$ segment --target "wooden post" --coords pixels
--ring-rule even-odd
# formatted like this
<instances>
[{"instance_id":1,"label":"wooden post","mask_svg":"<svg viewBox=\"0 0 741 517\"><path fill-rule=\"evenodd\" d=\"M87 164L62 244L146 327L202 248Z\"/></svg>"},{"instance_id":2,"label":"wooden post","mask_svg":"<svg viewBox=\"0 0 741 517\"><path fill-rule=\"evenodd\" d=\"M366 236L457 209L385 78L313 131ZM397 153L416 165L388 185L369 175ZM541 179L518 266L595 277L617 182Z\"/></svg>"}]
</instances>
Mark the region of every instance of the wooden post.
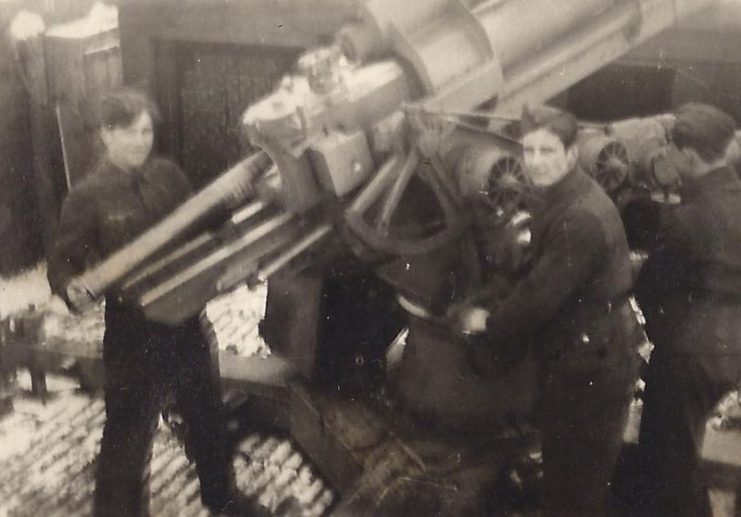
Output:
<instances>
[{"instance_id":1,"label":"wooden post","mask_svg":"<svg viewBox=\"0 0 741 517\"><path fill-rule=\"evenodd\" d=\"M13 380L15 368L12 362L12 355L10 351L10 331L9 327L10 323L9 319L0 320L0 417L13 409L12 397L13 393Z\"/></svg>"},{"instance_id":2,"label":"wooden post","mask_svg":"<svg viewBox=\"0 0 741 517\"><path fill-rule=\"evenodd\" d=\"M45 251L49 251L54 228L57 224L60 208L60 195L56 185L52 163L51 146L54 141L49 107L44 50L42 36L35 36L19 43L19 47L25 58L26 70L29 84L33 162L33 172L36 200L40 218L42 238Z\"/></svg>"}]
</instances>

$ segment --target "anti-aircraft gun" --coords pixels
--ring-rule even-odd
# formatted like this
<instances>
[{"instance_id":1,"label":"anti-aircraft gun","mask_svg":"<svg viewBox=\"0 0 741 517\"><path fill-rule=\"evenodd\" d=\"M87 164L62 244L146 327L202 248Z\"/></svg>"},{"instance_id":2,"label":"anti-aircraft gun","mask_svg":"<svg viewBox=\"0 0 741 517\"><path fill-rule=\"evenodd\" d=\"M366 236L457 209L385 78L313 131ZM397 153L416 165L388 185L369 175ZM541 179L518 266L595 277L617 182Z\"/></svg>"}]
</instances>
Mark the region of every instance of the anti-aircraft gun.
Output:
<instances>
[{"instance_id":1,"label":"anti-aircraft gun","mask_svg":"<svg viewBox=\"0 0 741 517\"><path fill-rule=\"evenodd\" d=\"M496 216L505 221L517 213L528 188L519 171L519 147L509 128L524 104L542 103L657 33L713 3L709 0L575 0L565 3L542 0L430 0L410 2L373 0L358 2L356 15L338 33L333 45L306 53L273 93L247 109L241 119L250 141L261 150L227 171L149 231L72 282L68 288L85 290L96 298L110 291L139 305L150 319L174 324L199 312L208 300L244 282L268 282L267 312L262 332L272 347L290 359L303 377L344 388L383 362L384 348L404 326L404 316L397 304L397 293L425 300L415 269L416 260L448 244L471 222L467 195L485 190ZM413 452L358 407L331 409L325 397L298 388L294 400L297 438L351 501L376 497L356 483L364 470L386 480L401 475L378 458L401 457L420 475L425 469ZM622 186L642 151L632 155L618 133L591 125L580 136L584 166L610 190ZM192 228L218 210L232 213L223 228L191 237ZM349 419L356 419L356 430L333 443L326 435ZM342 462L338 442L350 451ZM408 489L398 484L392 493L403 494Z\"/></svg>"},{"instance_id":2,"label":"anti-aircraft gun","mask_svg":"<svg viewBox=\"0 0 741 517\"><path fill-rule=\"evenodd\" d=\"M712 3L708 0L579 0L562 7L546 0L476 1L430 0L407 6L386 0L358 3L357 16L338 32L335 45L306 53L298 62L297 73L284 77L276 91L244 112L243 123L252 143L263 149L230 169L160 224L76 280L69 287L83 289L96 298L114 286L138 300L152 319L174 323L200 310L204 301L248 278L265 280L328 237L338 222L371 249L397 255L429 250L446 241L464 221L460 187L474 189L484 175L507 193L516 190L518 147L501 129L526 105L543 102L653 35ZM394 236L391 221L421 157L414 136L438 132L439 148L430 153L443 162L423 173L442 215L439 231L420 239ZM628 172L627 162L639 162L652 152L626 153L623 135L591 127L581 135L583 164L611 191L623 184ZM161 250L185 235L194 224L217 210L233 210L231 234L240 236L231 247L219 240L218 253L203 253L214 243L201 236L163 257ZM195 267L191 259L206 254L210 260ZM488 121L483 113L469 113L486 103ZM449 124L429 124L433 117ZM378 216L371 223L368 212Z\"/></svg>"}]
</instances>

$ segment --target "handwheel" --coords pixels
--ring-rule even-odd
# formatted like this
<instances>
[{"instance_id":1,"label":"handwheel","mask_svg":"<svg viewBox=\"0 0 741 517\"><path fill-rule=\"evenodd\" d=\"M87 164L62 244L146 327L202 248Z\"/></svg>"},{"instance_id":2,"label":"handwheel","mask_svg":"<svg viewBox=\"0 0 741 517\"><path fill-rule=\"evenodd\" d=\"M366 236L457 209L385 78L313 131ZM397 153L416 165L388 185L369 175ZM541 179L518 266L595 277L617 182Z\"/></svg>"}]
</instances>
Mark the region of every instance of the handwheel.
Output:
<instances>
[{"instance_id":1,"label":"handwheel","mask_svg":"<svg viewBox=\"0 0 741 517\"><path fill-rule=\"evenodd\" d=\"M349 228L367 245L378 251L396 255L405 255L426 253L441 246L459 234L463 226L463 220L457 209L457 204L445 182L439 167L418 167L419 159L416 151L411 149L405 157L397 153L387 160L372 180L359 194L345 213L345 220ZM438 204L442 217L440 228L431 234L420 237L400 237L392 234L392 221L410 181L415 174L419 174L421 179L429 186ZM375 215L370 217L372 211Z\"/></svg>"}]
</instances>

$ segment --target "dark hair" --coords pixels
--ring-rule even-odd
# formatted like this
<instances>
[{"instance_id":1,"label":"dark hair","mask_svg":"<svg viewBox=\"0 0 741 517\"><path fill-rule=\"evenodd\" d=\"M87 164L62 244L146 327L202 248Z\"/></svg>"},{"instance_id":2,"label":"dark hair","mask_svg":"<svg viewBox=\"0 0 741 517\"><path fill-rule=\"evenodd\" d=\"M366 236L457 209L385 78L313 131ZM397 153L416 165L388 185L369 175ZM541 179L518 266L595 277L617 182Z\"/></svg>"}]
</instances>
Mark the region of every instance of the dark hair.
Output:
<instances>
[{"instance_id":1,"label":"dark hair","mask_svg":"<svg viewBox=\"0 0 741 517\"><path fill-rule=\"evenodd\" d=\"M522 136L539 129L545 129L556 135L567 149L574 144L577 136L578 127L576 119L572 114L557 109L549 106L542 105L533 107L524 106L520 122L520 130Z\"/></svg>"},{"instance_id":2,"label":"dark hair","mask_svg":"<svg viewBox=\"0 0 741 517\"><path fill-rule=\"evenodd\" d=\"M696 103L688 103L679 108L676 114L677 116L671 131L671 138L673 145L679 149L690 148L696 151L702 160L709 163L724 157L728 146L735 134L736 126L735 121L726 113L711 105Z\"/></svg>"},{"instance_id":3,"label":"dark hair","mask_svg":"<svg viewBox=\"0 0 741 517\"><path fill-rule=\"evenodd\" d=\"M97 108L96 126L100 128L128 127L141 113L145 112L149 114L155 124L160 122L160 114L158 109L152 100L145 94L137 90L126 88L111 91L104 94L100 97Z\"/></svg>"}]
</instances>

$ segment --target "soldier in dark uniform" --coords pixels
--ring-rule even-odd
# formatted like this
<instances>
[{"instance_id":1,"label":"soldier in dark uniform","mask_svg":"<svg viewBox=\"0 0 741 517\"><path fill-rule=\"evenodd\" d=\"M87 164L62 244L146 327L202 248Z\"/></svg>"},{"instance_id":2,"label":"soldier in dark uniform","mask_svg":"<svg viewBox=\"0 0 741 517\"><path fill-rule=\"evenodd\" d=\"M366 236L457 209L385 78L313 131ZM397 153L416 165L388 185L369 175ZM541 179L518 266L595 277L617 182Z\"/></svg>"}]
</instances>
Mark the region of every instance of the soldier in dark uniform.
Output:
<instances>
[{"instance_id":1,"label":"soldier in dark uniform","mask_svg":"<svg viewBox=\"0 0 741 517\"><path fill-rule=\"evenodd\" d=\"M488 178L463 175L457 178L460 193L475 214L474 223L453 240L428 253L403 256L397 261L379 268L379 274L397 288L399 302L408 314L408 333L400 367L395 379L396 393L404 409L418 417L430 428L434 427L447 436L455 436L469 444L485 441L511 423L511 417L529 414L534 382L532 362L526 362L519 346L514 354L494 356L449 327L445 314L449 307L480 296L482 283L486 282L489 290L499 293L508 288L509 283L503 267L488 260L493 255L487 245L494 225L502 226L501 218L495 219L488 191ZM395 269L402 273L393 276Z\"/></svg>"},{"instance_id":2,"label":"soldier in dark uniform","mask_svg":"<svg viewBox=\"0 0 741 517\"><path fill-rule=\"evenodd\" d=\"M688 104L679 109L671 134L669 156L682 180L680 205L665 207L651 253L638 278L636 293L647 320L647 332L655 347L648 367L639 442L646 492L644 498L651 502L650 515L672 515L711 516L706 484L701 469L700 454L707 417L725 393L737 387L741 376L741 203L741 182L727 162L727 153L735 132L733 118L710 105Z\"/></svg>"},{"instance_id":3,"label":"soldier in dark uniform","mask_svg":"<svg viewBox=\"0 0 741 517\"><path fill-rule=\"evenodd\" d=\"M540 195L541 205L534 210L532 226L532 261L527 272L504 299L480 305L458 307L451 317L460 331L470 334L485 334L492 348L519 335L532 334L539 369L540 392L537 416L542 438L544 469L544 515L599 516L607 513L610 481L620 448L635 379L638 324L629 302L632 280L630 257L623 227L616 207L595 181L577 167L576 120L569 114L543 107L523 112L522 122L524 162L527 175Z\"/></svg>"},{"instance_id":4,"label":"soldier in dark uniform","mask_svg":"<svg viewBox=\"0 0 741 517\"><path fill-rule=\"evenodd\" d=\"M134 308L119 302L114 294L106 297L104 347L106 420L98 459L94 515L148 515L148 473L153 441L160 413L170 397L174 397L189 428L188 450L195 459L203 503L217 513L246 514L246 501L234 493L232 466L226 450L224 418L217 372L218 366L200 332L198 318L193 318L177 328L148 321ZM123 90L104 96L100 104L99 130L105 152L96 170L71 190L63 205L60 224L49 262L49 278L53 291L63 297L73 310L82 311L92 303L86 292L66 291L70 279L84 271L86 267L117 250L169 213L189 196L191 191L188 181L174 163L151 155L156 108L146 97L136 91Z\"/></svg>"}]
</instances>

